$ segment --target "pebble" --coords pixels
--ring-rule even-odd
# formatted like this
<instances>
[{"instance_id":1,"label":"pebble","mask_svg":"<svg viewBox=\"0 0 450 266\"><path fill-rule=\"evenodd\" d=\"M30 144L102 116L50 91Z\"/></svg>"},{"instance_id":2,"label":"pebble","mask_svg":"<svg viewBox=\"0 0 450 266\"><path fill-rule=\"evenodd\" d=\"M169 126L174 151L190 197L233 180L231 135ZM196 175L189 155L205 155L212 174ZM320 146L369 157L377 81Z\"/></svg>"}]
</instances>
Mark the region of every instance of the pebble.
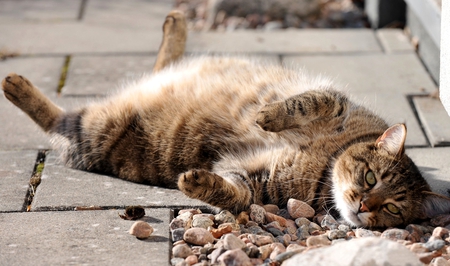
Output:
<instances>
[{"instance_id":1,"label":"pebble","mask_svg":"<svg viewBox=\"0 0 450 266\"><path fill-rule=\"evenodd\" d=\"M191 255L185 258L185 262L189 265L193 265L197 263L198 263L198 259L196 255Z\"/></svg>"},{"instance_id":2,"label":"pebble","mask_svg":"<svg viewBox=\"0 0 450 266\"><path fill-rule=\"evenodd\" d=\"M433 226L437 226L444 227L449 224L450 224L450 214L447 214L443 215L439 215L431 219L430 221Z\"/></svg>"},{"instance_id":3,"label":"pebble","mask_svg":"<svg viewBox=\"0 0 450 266\"><path fill-rule=\"evenodd\" d=\"M264 208L258 205L254 204L250 205L250 211L249 216L251 220L259 224L264 224L265 222L266 212Z\"/></svg>"},{"instance_id":4,"label":"pebble","mask_svg":"<svg viewBox=\"0 0 450 266\"><path fill-rule=\"evenodd\" d=\"M268 212L266 212L265 216L266 220L268 223L277 221L282 227L286 227L286 223L287 223L286 219L278 215Z\"/></svg>"},{"instance_id":5,"label":"pebble","mask_svg":"<svg viewBox=\"0 0 450 266\"><path fill-rule=\"evenodd\" d=\"M270 254L272 253L273 249L270 244L266 244L268 245L265 245L258 247L260 253L261 259L265 260L265 259L269 258Z\"/></svg>"},{"instance_id":6,"label":"pebble","mask_svg":"<svg viewBox=\"0 0 450 266\"><path fill-rule=\"evenodd\" d=\"M233 227L231 225L227 224L224 226L222 226L216 229L215 228L211 228L210 231L214 238L219 238L223 235L232 232Z\"/></svg>"},{"instance_id":7,"label":"pebble","mask_svg":"<svg viewBox=\"0 0 450 266\"><path fill-rule=\"evenodd\" d=\"M273 243L273 241L272 237L268 236L262 235L249 234L248 237L251 242L257 246L262 246L268 244Z\"/></svg>"},{"instance_id":8,"label":"pebble","mask_svg":"<svg viewBox=\"0 0 450 266\"><path fill-rule=\"evenodd\" d=\"M446 228L440 227L436 227L433 231L432 236L437 238L444 239L448 237L449 237L449 230Z\"/></svg>"},{"instance_id":9,"label":"pebble","mask_svg":"<svg viewBox=\"0 0 450 266\"><path fill-rule=\"evenodd\" d=\"M214 220L217 224L230 223L236 223L236 219L234 215L230 212L226 210L222 210L220 213L214 216Z\"/></svg>"},{"instance_id":10,"label":"pebble","mask_svg":"<svg viewBox=\"0 0 450 266\"><path fill-rule=\"evenodd\" d=\"M271 204L267 204L262 207L266 210L266 212L274 213L272 214L277 214L279 210L279 207L277 205Z\"/></svg>"},{"instance_id":11,"label":"pebble","mask_svg":"<svg viewBox=\"0 0 450 266\"><path fill-rule=\"evenodd\" d=\"M246 212L242 212L236 217L236 221L239 225L240 224L246 225L250 220L249 214Z\"/></svg>"},{"instance_id":12,"label":"pebble","mask_svg":"<svg viewBox=\"0 0 450 266\"><path fill-rule=\"evenodd\" d=\"M337 239L346 238L346 232L340 230L334 229L327 231L327 235L329 240L333 240Z\"/></svg>"},{"instance_id":13,"label":"pebble","mask_svg":"<svg viewBox=\"0 0 450 266\"><path fill-rule=\"evenodd\" d=\"M328 215L324 215L323 218L320 223L321 227L324 229L330 230L331 229L337 229L339 225L337 221L330 215L326 214Z\"/></svg>"},{"instance_id":14,"label":"pebble","mask_svg":"<svg viewBox=\"0 0 450 266\"><path fill-rule=\"evenodd\" d=\"M299 227L303 226L301 225L307 225L308 227L310 223L311 223L309 219L302 217L295 219L295 224Z\"/></svg>"},{"instance_id":15,"label":"pebble","mask_svg":"<svg viewBox=\"0 0 450 266\"><path fill-rule=\"evenodd\" d=\"M410 233L407 230L394 228L393 229L389 229L384 231L381 235L381 238L384 238L396 241L397 240L405 240Z\"/></svg>"},{"instance_id":16,"label":"pebble","mask_svg":"<svg viewBox=\"0 0 450 266\"><path fill-rule=\"evenodd\" d=\"M192 227L197 227L206 229L214 224L213 219L212 221L209 217L201 216L194 215L192 222Z\"/></svg>"},{"instance_id":17,"label":"pebble","mask_svg":"<svg viewBox=\"0 0 450 266\"><path fill-rule=\"evenodd\" d=\"M213 264L217 263L217 261L218 257L224 253L225 251L226 253L226 249L222 248L224 247L221 247L214 249L210 255L211 263Z\"/></svg>"},{"instance_id":18,"label":"pebble","mask_svg":"<svg viewBox=\"0 0 450 266\"><path fill-rule=\"evenodd\" d=\"M289 199L287 205L287 209L288 211L290 216L295 219L302 217L308 218L312 218L314 216L315 212L315 211L311 206L304 202L299 200L293 199Z\"/></svg>"},{"instance_id":19,"label":"pebble","mask_svg":"<svg viewBox=\"0 0 450 266\"><path fill-rule=\"evenodd\" d=\"M129 234L136 236L136 238L140 239L144 239L148 238L152 234L154 230L152 226L146 222L142 221L136 221L131 227L129 231Z\"/></svg>"},{"instance_id":20,"label":"pebble","mask_svg":"<svg viewBox=\"0 0 450 266\"><path fill-rule=\"evenodd\" d=\"M369 230L360 228L358 228L354 230L355 235L357 238L366 237L375 236L373 232Z\"/></svg>"},{"instance_id":21,"label":"pebble","mask_svg":"<svg viewBox=\"0 0 450 266\"><path fill-rule=\"evenodd\" d=\"M424 246L428 251L434 251L442 249L445 245L445 241L443 240L437 239L435 240L429 240L426 244L425 242Z\"/></svg>"},{"instance_id":22,"label":"pebble","mask_svg":"<svg viewBox=\"0 0 450 266\"><path fill-rule=\"evenodd\" d=\"M297 231L296 236L301 240L307 239L310 235L309 230L309 226L307 225L302 225L301 227L297 229Z\"/></svg>"},{"instance_id":23,"label":"pebble","mask_svg":"<svg viewBox=\"0 0 450 266\"><path fill-rule=\"evenodd\" d=\"M237 249L235 250L229 250L220 255L217 260L222 265L230 265L249 266L253 266L253 265L250 260L250 259L244 251Z\"/></svg>"},{"instance_id":24,"label":"pebble","mask_svg":"<svg viewBox=\"0 0 450 266\"><path fill-rule=\"evenodd\" d=\"M188 257L189 256L194 254L191 248L186 244L183 244L175 246L172 249L172 254L174 257L183 258L183 259Z\"/></svg>"},{"instance_id":25,"label":"pebble","mask_svg":"<svg viewBox=\"0 0 450 266\"><path fill-rule=\"evenodd\" d=\"M172 241L175 242L182 240L183 240L184 235L185 231L185 229L183 228L178 228L174 230L173 229L171 233L172 237Z\"/></svg>"},{"instance_id":26,"label":"pebble","mask_svg":"<svg viewBox=\"0 0 450 266\"><path fill-rule=\"evenodd\" d=\"M214 241L214 237L213 236L210 232L203 228L191 228L187 230L186 231L183 238L187 243L190 243L196 245L204 245L208 243L212 243Z\"/></svg>"},{"instance_id":27,"label":"pebble","mask_svg":"<svg viewBox=\"0 0 450 266\"><path fill-rule=\"evenodd\" d=\"M223 246L226 250L241 249L245 248L247 244L236 236L232 234L226 234L223 239L224 243Z\"/></svg>"},{"instance_id":28,"label":"pebble","mask_svg":"<svg viewBox=\"0 0 450 266\"><path fill-rule=\"evenodd\" d=\"M450 264L447 260L442 257L436 257L435 259L434 257L428 266L446 266L450 265Z\"/></svg>"},{"instance_id":29,"label":"pebble","mask_svg":"<svg viewBox=\"0 0 450 266\"><path fill-rule=\"evenodd\" d=\"M312 236L308 238L307 238L306 242L306 246L309 247L323 245L321 246L331 245L331 241L328 239L327 235L323 234L325 235Z\"/></svg>"},{"instance_id":30,"label":"pebble","mask_svg":"<svg viewBox=\"0 0 450 266\"><path fill-rule=\"evenodd\" d=\"M281 243L272 243L271 246L273 250L269 257L270 259L274 260L278 255L283 253L287 251L286 250L285 246Z\"/></svg>"}]
</instances>

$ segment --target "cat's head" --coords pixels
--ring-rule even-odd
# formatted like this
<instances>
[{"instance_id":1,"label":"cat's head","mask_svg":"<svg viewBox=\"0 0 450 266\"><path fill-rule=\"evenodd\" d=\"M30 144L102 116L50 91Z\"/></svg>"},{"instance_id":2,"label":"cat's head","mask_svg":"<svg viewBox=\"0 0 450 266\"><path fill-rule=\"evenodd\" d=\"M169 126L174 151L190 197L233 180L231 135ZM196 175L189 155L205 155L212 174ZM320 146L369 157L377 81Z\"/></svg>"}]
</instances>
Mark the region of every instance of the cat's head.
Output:
<instances>
[{"instance_id":1,"label":"cat's head","mask_svg":"<svg viewBox=\"0 0 450 266\"><path fill-rule=\"evenodd\" d=\"M400 123L388 129L373 143L361 143L350 146L336 161L333 170L333 194L336 207L343 218L354 226L363 227L390 227L409 224L415 220L434 216L438 214L450 212L450 199L432 192L429 186L413 162L404 152L404 144L406 136L406 127Z\"/></svg>"}]
</instances>

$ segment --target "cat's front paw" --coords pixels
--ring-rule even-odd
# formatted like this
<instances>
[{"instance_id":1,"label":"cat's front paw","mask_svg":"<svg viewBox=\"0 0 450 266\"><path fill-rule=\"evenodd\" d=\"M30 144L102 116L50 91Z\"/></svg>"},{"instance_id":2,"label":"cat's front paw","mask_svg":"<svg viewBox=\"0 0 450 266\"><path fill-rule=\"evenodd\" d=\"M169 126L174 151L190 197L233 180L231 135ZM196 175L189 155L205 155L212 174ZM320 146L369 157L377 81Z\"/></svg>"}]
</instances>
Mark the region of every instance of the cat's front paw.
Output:
<instances>
[{"instance_id":1,"label":"cat's front paw","mask_svg":"<svg viewBox=\"0 0 450 266\"><path fill-rule=\"evenodd\" d=\"M202 199L202 195L204 195L206 191L211 190L216 184L217 175L205 170L192 170L184 173L179 176L178 185L179 189L188 196L192 198Z\"/></svg>"},{"instance_id":2,"label":"cat's front paw","mask_svg":"<svg viewBox=\"0 0 450 266\"><path fill-rule=\"evenodd\" d=\"M264 130L266 131L277 132L281 131L285 129L284 122L284 116L285 111L283 109L282 104L278 102L278 103L267 104L257 113L256 118L256 124Z\"/></svg>"}]
</instances>

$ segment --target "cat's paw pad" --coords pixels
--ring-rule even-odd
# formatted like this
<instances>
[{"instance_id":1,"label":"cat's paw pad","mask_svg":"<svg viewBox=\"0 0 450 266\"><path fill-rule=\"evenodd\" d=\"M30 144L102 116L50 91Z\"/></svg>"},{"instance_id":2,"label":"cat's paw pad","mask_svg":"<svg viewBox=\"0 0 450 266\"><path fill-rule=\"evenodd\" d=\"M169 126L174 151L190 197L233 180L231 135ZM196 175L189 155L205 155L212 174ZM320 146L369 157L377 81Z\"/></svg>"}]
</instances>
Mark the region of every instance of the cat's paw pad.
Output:
<instances>
[{"instance_id":1,"label":"cat's paw pad","mask_svg":"<svg viewBox=\"0 0 450 266\"><path fill-rule=\"evenodd\" d=\"M184 173L179 176L178 185L179 189L187 195L194 198L198 198L198 195L204 191L213 187L215 183L214 177L215 179L215 175L205 170L192 170Z\"/></svg>"},{"instance_id":2,"label":"cat's paw pad","mask_svg":"<svg viewBox=\"0 0 450 266\"><path fill-rule=\"evenodd\" d=\"M16 74L12 73L3 79L2 84L2 90L4 91L5 97L9 100L13 102L16 102L22 99L27 98L29 97L30 93L34 88L30 81L24 77Z\"/></svg>"},{"instance_id":3,"label":"cat's paw pad","mask_svg":"<svg viewBox=\"0 0 450 266\"><path fill-rule=\"evenodd\" d=\"M256 124L264 130L274 132L278 132L284 129L284 121L282 113L282 108L279 103L276 103L272 104L268 104L266 105L257 113L256 118Z\"/></svg>"}]
</instances>

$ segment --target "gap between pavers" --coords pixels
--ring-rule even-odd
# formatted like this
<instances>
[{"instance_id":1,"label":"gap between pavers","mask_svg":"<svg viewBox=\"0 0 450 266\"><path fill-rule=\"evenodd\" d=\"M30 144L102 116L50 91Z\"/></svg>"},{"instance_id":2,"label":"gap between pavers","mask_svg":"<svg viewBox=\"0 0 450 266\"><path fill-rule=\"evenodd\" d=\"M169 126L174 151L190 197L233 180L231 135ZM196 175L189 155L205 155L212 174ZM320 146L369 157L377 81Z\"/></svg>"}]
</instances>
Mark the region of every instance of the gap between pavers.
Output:
<instances>
[{"instance_id":1,"label":"gap between pavers","mask_svg":"<svg viewBox=\"0 0 450 266\"><path fill-rule=\"evenodd\" d=\"M1 237L0 242L0 265L67 265L71 264L86 265L169 265L171 244L170 240L169 225L171 218L171 209L152 209L146 208L146 216L140 219L150 224L155 230L149 239L139 240L127 232L134 222L121 219L117 214L125 211L121 209L113 210L49 212L7 213L0 214Z\"/></svg>"},{"instance_id":2,"label":"gap between pavers","mask_svg":"<svg viewBox=\"0 0 450 266\"><path fill-rule=\"evenodd\" d=\"M29 182L33 171L37 156L37 151L29 151L0 151L0 186L1 190L0 197L0 212L18 212L23 211L23 209L29 186ZM0 214L1 217L4 214Z\"/></svg>"},{"instance_id":3,"label":"gap between pavers","mask_svg":"<svg viewBox=\"0 0 450 266\"><path fill-rule=\"evenodd\" d=\"M78 206L106 206L106 207L139 205L143 206L152 207L182 208L199 207L205 209L211 208L203 202L186 197L183 193L175 189L168 189L125 181L114 177L76 170L64 166L59 164L56 155L52 152L47 157L42 177L41 183L37 189L32 205L32 210L62 210L73 209Z\"/></svg>"}]
</instances>

